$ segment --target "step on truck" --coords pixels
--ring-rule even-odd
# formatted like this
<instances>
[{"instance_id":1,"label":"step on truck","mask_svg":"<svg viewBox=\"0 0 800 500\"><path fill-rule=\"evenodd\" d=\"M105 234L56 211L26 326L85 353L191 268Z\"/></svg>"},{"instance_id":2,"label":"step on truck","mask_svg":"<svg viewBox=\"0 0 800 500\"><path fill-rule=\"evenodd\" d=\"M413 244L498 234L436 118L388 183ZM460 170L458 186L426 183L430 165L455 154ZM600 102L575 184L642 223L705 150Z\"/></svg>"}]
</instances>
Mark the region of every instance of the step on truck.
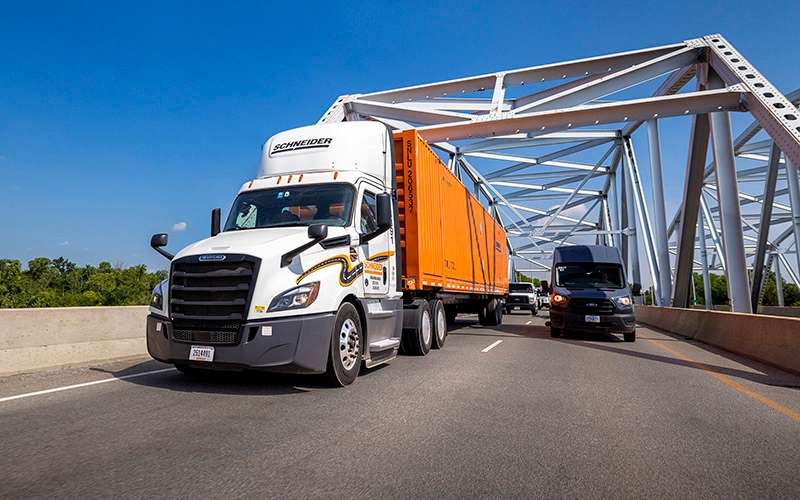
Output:
<instances>
[{"instance_id":1,"label":"step on truck","mask_svg":"<svg viewBox=\"0 0 800 500\"><path fill-rule=\"evenodd\" d=\"M363 364L367 368L392 360L399 352L422 356L444 345L448 326L458 313L477 313L482 325L496 325L502 321L502 301L507 292L507 247L505 232L414 130L393 133L383 124L364 121L314 125L278 133L265 143L256 178L243 184L223 226L218 208L212 212L211 237L190 245L174 255L166 251L167 234L155 234L151 246L171 261L169 278L153 289L147 323L147 347L151 356L187 372L252 369L279 372L324 374L333 386L352 384Z\"/></svg>"}]
</instances>

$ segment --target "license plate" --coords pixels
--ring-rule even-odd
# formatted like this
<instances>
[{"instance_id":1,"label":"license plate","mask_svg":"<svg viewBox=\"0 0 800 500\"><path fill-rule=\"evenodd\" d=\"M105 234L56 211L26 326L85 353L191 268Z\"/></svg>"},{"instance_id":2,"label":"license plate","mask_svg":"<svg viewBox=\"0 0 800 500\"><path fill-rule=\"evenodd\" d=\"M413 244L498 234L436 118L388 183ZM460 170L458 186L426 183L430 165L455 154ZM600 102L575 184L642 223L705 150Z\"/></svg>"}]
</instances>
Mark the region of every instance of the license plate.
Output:
<instances>
[{"instance_id":1,"label":"license plate","mask_svg":"<svg viewBox=\"0 0 800 500\"><path fill-rule=\"evenodd\" d=\"M588 323L600 323L600 316L596 315L586 315L584 320Z\"/></svg>"},{"instance_id":2,"label":"license plate","mask_svg":"<svg viewBox=\"0 0 800 500\"><path fill-rule=\"evenodd\" d=\"M202 346L191 346L189 356L189 360L198 361L204 361L209 362L213 361L214 353L214 347Z\"/></svg>"}]
</instances>

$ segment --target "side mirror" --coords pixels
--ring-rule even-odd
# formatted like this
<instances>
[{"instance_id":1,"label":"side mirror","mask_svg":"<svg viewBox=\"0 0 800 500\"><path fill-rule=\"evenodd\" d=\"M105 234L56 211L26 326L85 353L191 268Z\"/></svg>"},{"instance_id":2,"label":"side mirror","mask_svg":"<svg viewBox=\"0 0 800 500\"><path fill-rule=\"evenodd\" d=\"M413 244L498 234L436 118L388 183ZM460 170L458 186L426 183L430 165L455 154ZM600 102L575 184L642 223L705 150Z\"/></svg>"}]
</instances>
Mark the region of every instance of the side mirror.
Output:
<instances>
[{"instance_id":1,"label":"side mirror","mask_svg":"<svg viewBox=\"0 0 800 500\"><path fill-rule=\"evenodd\" d=\"M152 248L165 257L170 261L173 259L174 255L167 252L161 248L168 244L168 234L164 233L160 233L152 235L150 244Z\"/></svg>"},{"instance_id":2,"label":"side mirror","mask_svg":"<svg viewBox=\"0 0 800 500\"><path fill-rule=\"evenodd\" d=\"M639 296L641 295L641 291L642 285L639 283L634 283L632 289L632 294L635 296Z\"/></svg>"},{"instance_id":3,"label":"side mirror","mask_svg":"<svg viewBox=\"0 0 800 500\"><path fill-rule=\"evenodd\" d=\"M216 208L212 210L211 223L211 237L215 236L221 232L221 208Z\"/></svg>"},{"instance_id":4,"label":"side mirror","mask_svg":"<svg viewBox=\"0 0 800 500\"><path fill-rule=\"evenodd\" d=\"M389 228L392 224L392 198L390 194L386 193L379 193L376 198L376 207L377 213L376 215L378 227L381 229Z\"/></svg>"},{"instance_id":5,"label":"side mirror","mask_svg":"<svg viewBox=\"0 0 800 500\"><path fill-rule=\"evenodd\" d=\"M311 241L285 253L281 257L280 267L285 267L290 264L294 257L326 238L328 233L328 226L324 224L311 224L308 228L307 234Z\"/></svg>"},{"instance_id":6,"label":"side mirror","mask_svg":"<svg viewBox=\"0 0 800 500\"><path fill-rule=\"evenodd\" d=\"M307 235L311 239L323 239L327 237L328 230L328 226L325 224L313 224L308 227Z\"/></svg>"},{"instance_id":7,"label":"side mirror","mask_svg":"<svg viewBox=\"0 0 800 500\"><path fill-rule=\"evenodd\" d=\"M393 203L391 194L386 193L379 193L376 198L376 220L378 227L375 231L361 236L359 244L364 244L382 234L391 228L393 223L392 208Z\"/></svg>"},{"instance_id":8,"label":"side mirror","mask_svg":"<svg viewBox=\"0 0 800 500\"><path fill-rule=\"evenodd\" d=\"M547 281L541 281L541 289L543 293L548 294L550 293L550 289L549 285Z\"/></svg>"}]
</instances>

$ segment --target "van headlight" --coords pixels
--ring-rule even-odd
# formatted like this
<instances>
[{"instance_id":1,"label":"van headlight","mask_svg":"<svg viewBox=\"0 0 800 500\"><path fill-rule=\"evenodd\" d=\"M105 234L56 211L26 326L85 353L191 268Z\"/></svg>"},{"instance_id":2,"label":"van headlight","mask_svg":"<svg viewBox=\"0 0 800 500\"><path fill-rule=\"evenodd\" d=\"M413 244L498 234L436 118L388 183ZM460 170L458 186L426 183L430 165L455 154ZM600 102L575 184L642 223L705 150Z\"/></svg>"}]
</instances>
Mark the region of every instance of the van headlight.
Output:
<instances>
[{"instance_id":1,"label":"van headlight","mask_svg":"<svg viewBox=\"0 0 800 500\"><path fill-rule=\"evenodd\" d=\"M304 308L312 304L318 296L320 282L312 282L286 291L277 296L271 303L268 310L270 312L285 310Z\"/></svg>"},{"instance_id":2,"label":"van headlight","mask_svg":"<svg viewBox=\"0 0 800 500\"><path fill-rule=\"evenodd\" d=\"M567 297L560 294L553 294L550 301L550 306L558 308L566 308L569 301Z\"/></svg>"},{"instance_id":3,"label":"van headlight","mask_svg":"<svg viewBox=\"0 0 800 500\"><path fill-rule=\"evenodd\" d=\"M633 300L628 296L623 296L621 297L615 297L612 299L618 309L624 311L631 310L633 306Z\"/></svg>"}]
</instances>

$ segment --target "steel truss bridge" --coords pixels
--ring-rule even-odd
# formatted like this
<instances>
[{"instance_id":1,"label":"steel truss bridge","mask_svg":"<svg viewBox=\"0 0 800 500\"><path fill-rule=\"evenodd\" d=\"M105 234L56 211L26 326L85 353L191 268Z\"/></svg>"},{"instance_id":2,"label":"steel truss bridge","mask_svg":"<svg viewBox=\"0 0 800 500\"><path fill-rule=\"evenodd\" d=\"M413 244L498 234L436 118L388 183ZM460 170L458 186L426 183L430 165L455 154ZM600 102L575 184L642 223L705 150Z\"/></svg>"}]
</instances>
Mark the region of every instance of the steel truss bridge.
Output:
<instances>
[{"instance_id":1,"label":"steel truss bridge","mask_svg":"<svg viewBox=\"0 0 800 500\"><path fill-rule=\"evenodd\" d=\"M710 304L709 272L725 274L733 312L755 312L771 269L800 286L800 190L797 167L800 163L800 91L783 95L719 34L675 44L372 93L341 95L318 122L377 120L396 130L416 128L504 226L508 235L512 269L548 280L552 248L563 244L586 243L618 246L627 258L629 278L635 283L650 282L656 306L689 307L692 298L693 272L704 273L706 304ZM665 179L679 183L665 193ZM735 137L733 131L743 118L742 129Z\"/></svg>"}]
</instances>

